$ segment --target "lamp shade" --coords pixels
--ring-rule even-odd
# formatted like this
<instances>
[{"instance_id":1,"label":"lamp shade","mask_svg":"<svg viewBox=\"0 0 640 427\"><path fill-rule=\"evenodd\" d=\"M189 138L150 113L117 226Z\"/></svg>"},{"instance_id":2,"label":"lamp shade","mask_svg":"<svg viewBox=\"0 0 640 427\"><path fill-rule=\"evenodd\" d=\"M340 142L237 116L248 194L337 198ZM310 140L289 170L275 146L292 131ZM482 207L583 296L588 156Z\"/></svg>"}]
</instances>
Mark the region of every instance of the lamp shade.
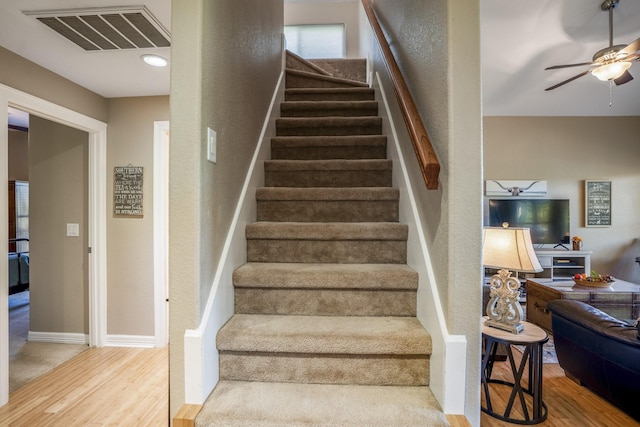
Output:
<instances>
[{"instance_id":1,"label":"lamp shade","mask_svg":"<svg viewBox=\"0 0 640 427\"><path fill-rule=\"evenodd\" d=\"M538 272L543 270L537 258L533 247L529 228L505 227L484 227L483 252L483 266L491 268L496 268L522 272Z\"/></svg>"},{"instance_id":2,"label":"lamp shade","mask_svg":"<svg viewBox=\"0 0 640 427\"><path fill-rule=\"evenodd\" d=\"M592 70L591 73L595 76L602 81L606 81L616 79L624 74L632 64L631 62L616 62L602 65L597 68Z\"/></svg>"}]
</instances>

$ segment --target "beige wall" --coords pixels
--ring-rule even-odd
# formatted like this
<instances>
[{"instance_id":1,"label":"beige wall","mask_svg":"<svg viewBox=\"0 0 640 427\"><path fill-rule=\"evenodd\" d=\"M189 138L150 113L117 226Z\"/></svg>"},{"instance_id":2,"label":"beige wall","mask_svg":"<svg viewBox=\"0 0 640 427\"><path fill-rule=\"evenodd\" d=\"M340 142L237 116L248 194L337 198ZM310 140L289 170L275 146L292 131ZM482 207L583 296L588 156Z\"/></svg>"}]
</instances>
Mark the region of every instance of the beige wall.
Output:
<instances>
[{"instance_id":1,"label":"beige wall","mask_svg":"<svg viewBox=\"0 0 640 427\"><path fill-rule=\"evenodd\" d=\"M467 340L466 403L465 413L474 426L479 422L479 360L480 332L478 318L481 312L480 292L469 292L470 283L481 284L481 222L482 218L481 181L482 154L479 39L479 2L475 0L448 2L441 0L408 0L400 3L393 0L376 0L375 9L381 19L384 30L393 41L392 48L426 127L441 164L440 187L437 191L426 191L410 146L402 147L409 163L413 163L411 179L418 190L416 196L437 284L450 334L465 335ZM396 118L396 126L402 123L402 118Z\"/></svg>"},{"instance_id":2,"label":"beige wall","mask_svg":"<svg viewBox=\"0 0 640 427\"><path fill-rule=\"evenodd\" d=\"M284 7L284 25L319 24L344 24L346 36L345 45L345 52L347 57L360 57L359 52L359 24L358 13L359 1L353 0L349 1L338 1L329 3L325 1L314 1L286 3Z\"/></svg>"},{"instance_id":3,"label":"beige wall","mask_svg":"<svg viewBox=\"0 0 640 427\"><path fill-rule=\"evenodd\" d=\"M38 97L86 115L95 119L106 122L107 114L107 108L106 99L76 84L21 57L6 49L0 47L0 83L13 88Z\"/></svg>"},{"instance_id":4,"label":"beige wall","mask_svg":"<svg viewBox=\"0 0 640 427\"><path fill-rule=\"evenodd\" d=\"M28 181L29 179L28 166L28 132L10 129L8 133L8 180L17 180Z\"/></svg>"},{"instance_id":5,"label":"beige wall","mask_svg":"<svg viewBox=\"0 0 640 427\"><path fill-rule=\"evenodd\" d=\"M175 413L184 401L184 360L183 347L185 330L197 327L212 286L214 276L241 190L281 68L281 39L283 20L282 0L215 2L200 0L188 2L173 0L172 5L172 57L170 178L170 330L171 414ZM217 163L208 163L205 153L206 130L208 126L217 132Z\"/></svg>"},{"instance_id":6,"label":"beige wall","mask_svg":"<svg viewBox=\"0 0 640 427\"><path fill-rule=\"evenodd\" d=\"M640 238L640 169L640 145L637 140L640 133L640 117L484 117L484 124L484 179L512 179L516 180L537 179L548 181L548 198L570 198L571 220L571 234L581 236L584 240L584 250L592 250L592 269L602 274L618 274L624 267L617 264L634 239ZM610 180L612 184L612 225L608 227L584 227L584 180ZM634 259L639 253L625 261L636 267Z\"/></svg>"},{"instance_id":7,"label":"beige wall","mask_svg":"<svg viewBox=\"0 0 640 427\"><path fill-rule=\"evenodd\" d=\"M153 177L154 121L169 121L169 96L162 97L116 98L108 100L107 170L109 174L107 181L107 236L107 276L108 280L107 293L107 316L108 320L107 335L133 335L150 336L154 335L153 206ZM143 217L126 217L113 215L113 171L115 166L125 166L130 164L143 167Z\"/></svg>"},{"instance_id":8,"label":"beige wall","mask_svg":"<svg viewBox=\"0 0 640 427\"><path fill-rule=\"evenodd\" d=\"M31 115L29 138L30 218L30 332L73 333L88 334L88 311L87 294L88 290L87 251L88 244L87 231L88 159L88 133L36 117ZM66 223L79 223L80 237L66 237Z\"/></svg>"}]
</instances>

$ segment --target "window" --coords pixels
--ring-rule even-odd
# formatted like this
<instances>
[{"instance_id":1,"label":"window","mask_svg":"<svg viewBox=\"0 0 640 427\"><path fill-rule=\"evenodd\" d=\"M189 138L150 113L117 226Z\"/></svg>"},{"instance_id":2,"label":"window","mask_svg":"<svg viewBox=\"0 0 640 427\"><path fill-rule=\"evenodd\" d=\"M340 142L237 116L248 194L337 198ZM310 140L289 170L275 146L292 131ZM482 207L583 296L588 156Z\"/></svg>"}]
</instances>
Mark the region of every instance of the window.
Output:
<instances>
[{"instance_id":1,"label":"window","mask_svg":"<svg viewBox=\"0 0 640 427\"><path fill-rule=\"evenodd\" d=\"M296 54L306 59L323 58L343 58L345 55L345 31L344 24L324 24L320 25L295 25L285 26L285 33L287 49Z\"/></svg>"}]
</instances>

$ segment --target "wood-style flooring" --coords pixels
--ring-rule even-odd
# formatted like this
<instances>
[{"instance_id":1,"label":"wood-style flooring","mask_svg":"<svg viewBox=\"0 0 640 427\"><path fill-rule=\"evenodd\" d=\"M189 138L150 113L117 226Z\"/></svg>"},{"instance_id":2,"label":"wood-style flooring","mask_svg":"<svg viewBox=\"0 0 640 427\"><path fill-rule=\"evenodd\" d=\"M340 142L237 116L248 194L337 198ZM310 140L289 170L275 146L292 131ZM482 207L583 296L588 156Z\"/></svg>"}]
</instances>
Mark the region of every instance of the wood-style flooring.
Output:
<instances>
[{"instance_id":1,"label":"wood-style flooring","mask_svg":"<svg viewBox=\"0 0 640 427\"><path fill-rule=\"evenodd\" d=\"M543 399L548 408L548 418L543 422L535 425L542 427L606 427L629 427L640 426L640 424L626 414L592 392L566 377L562 368L557 364L543 364ZM493 405L504 408L511 392L508 387L492 384L490 393ZM513 382L510 365L506 362L495 362L492 378ZM501 421L481 412L481 427L511 426L515 425ZM514 356L519 362L521 355L518 351L514 351ZM484 391L482 401L484 406ZM521 410L518 416L522 416Z\"/></svg>"},{"instance_id":2,"label":"wood-style flooring","mask_svg":"<svg viewBox=\"0 0 640 427\"><path fill-rule=\"evenodd\" d=\"M154 349L104 347L106 348L91 348L10 394L9 403L0 408L0 426L139 426L169 426L168 389L168 348Z\"/></svg>"},{"instance_id":3,"label":"wood-style flooring","mask_svg":"<svg viewBox=\"0 0 640 427\"><path fill-rule=\"evenodd\" d=\"M108 348L89 349L67 362L11 394L9 403L0 408L0 426L164 426L168 426L168 349ZM548 420L537 425L543 427L577 426L586 427L634 427L640 424L604 400L567 378L558 364L544 364L543 396L549 412ZM511 381L511 371L507 362L495 362L493 377ZM508 398L509 392L506 387L492 385L492 398L495 404ZM481 413L481 427L513 426ZM469 425L462 416L449 416L452 427Z\"/></svg>"}]
</instances>

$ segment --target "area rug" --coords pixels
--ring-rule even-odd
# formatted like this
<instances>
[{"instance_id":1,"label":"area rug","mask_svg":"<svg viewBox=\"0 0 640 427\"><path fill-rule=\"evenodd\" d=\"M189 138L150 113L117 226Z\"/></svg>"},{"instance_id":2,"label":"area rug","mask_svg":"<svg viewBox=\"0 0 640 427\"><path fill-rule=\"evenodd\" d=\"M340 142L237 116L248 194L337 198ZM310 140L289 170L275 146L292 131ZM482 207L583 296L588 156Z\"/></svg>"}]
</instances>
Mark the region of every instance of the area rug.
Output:
<instances>
[{"instance_id":1,"label":"area rug","mask_svg":"<svg viewBox=\"0 0 640 427\"><path fill-rule=\"evenodd\" d=\"M9 389L10 393L87 349L87 345L32 342L27 342L29 326L29 291L19 293L9 296Z\"/></svg>"},{"instance_id":2,"label":"area rug","mask_svg":"<svg viewBox=\"0 0 640 427\"><path fill-rule=\"evenodd\" d=\"M552 335L549 335L549 341L543 345L543 364L549 364L558 363L558 362ZM524 346L514 346L518 351L523 352L524 350Z\"/></svg>"}]
</instances>

